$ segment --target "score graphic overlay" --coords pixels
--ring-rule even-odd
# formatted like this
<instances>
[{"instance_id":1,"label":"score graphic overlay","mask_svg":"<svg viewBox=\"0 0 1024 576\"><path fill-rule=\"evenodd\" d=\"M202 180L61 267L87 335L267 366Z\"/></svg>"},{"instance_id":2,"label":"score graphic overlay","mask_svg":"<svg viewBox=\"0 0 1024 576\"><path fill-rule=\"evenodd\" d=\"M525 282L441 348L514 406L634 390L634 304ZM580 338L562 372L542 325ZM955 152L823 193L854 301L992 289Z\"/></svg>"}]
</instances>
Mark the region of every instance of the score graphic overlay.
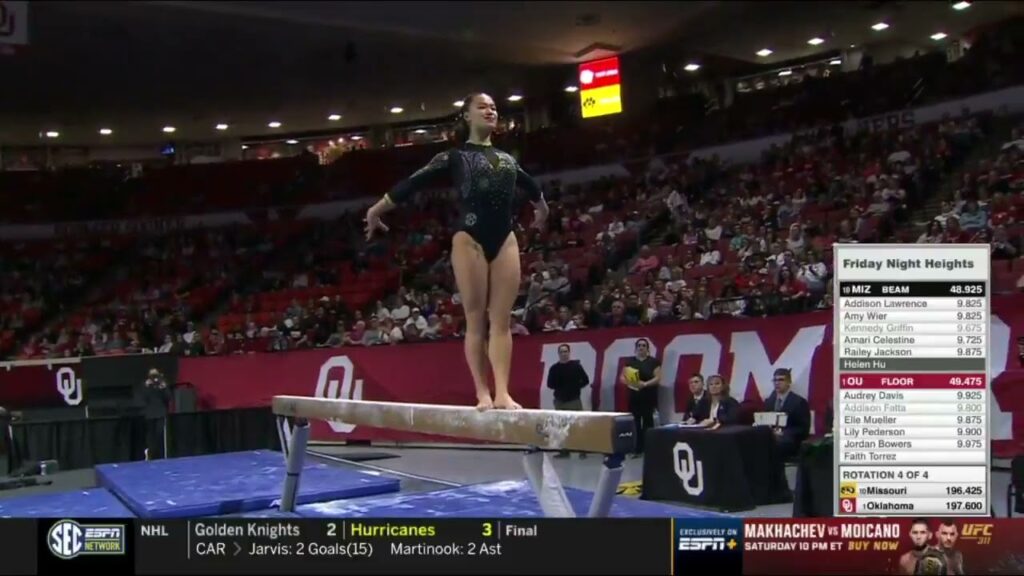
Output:
<instances>
[{"instance_id":1,"label":"score graphic overlay","mask_svg":"<svg viewBox=\"0 0 1024 576\"><path fill-rule=\"evenodd\" d=\"M990 444L988 411L990 310L989 295L990 254L988 245L835 245L834 258L837 301L834 308L835 406L835 512L837 516L988 516Z\"/></svg>"},{"instance_id":2,"label":"score graphic overlay","mask_svg":"<svg viewBox=\"0 0 1024 576\"><path fill-rule=\"evenodd\" d=\"M581 116L585 118L589 118L622 113L621 90L621 77L618 57L612 57L583 63L579 65L579 72Z\"/></svg>"}]
</instances>

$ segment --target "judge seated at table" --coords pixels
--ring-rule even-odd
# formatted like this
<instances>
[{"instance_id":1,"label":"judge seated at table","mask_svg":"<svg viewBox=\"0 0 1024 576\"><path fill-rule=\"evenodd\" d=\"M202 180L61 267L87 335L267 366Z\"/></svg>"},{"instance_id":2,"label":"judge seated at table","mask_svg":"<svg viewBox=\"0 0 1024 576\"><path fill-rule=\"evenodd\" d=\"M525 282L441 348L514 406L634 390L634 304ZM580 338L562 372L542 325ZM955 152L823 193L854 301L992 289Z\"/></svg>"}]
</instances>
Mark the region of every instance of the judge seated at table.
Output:
<instances>
[{"instance_id":1,"label":"judge seated at table","mask_svg":"<svg viewBox=\"0 0 1024 576\"><path fill-rule=\"evenodd\" d=\"M776 443L782 456L787 459L796 455L803 441L809 436L810 424L810 411L808 401L791 390L792 378L790 370L782 368L775 370L773 382L775 390L765 401L764 410L768 412L781 412L787 415L785 426L774 428Z\"/></svg>"},{"instance_id":2,"label":"judge seated at table","mask_svg":"<svg viewBox=\"0 0 1024 576\"><path fill-rule=\"evenodd\" d=\"M700 425L710 429L716 429L722 426L737 424L740 406L738 401L731 397L729 388L721 375L711 375L707 380L709 398L706 403L700 404L694 418Z\"/></svg>"},{"instance_id":3,"label":"judge seated at table","mask_svg":"<svg viewBox=\"0 0 1024 576\"><path fill-rule=\"evenodd\" d=\"M689 392L684 412L684 417L683 421L688 424L694 424L696 421L696 415L702 404L706 404L710 401L710 397L706 389L703 375L699 373L693 373L688 380Z\"/></svg>"}]
</instances>

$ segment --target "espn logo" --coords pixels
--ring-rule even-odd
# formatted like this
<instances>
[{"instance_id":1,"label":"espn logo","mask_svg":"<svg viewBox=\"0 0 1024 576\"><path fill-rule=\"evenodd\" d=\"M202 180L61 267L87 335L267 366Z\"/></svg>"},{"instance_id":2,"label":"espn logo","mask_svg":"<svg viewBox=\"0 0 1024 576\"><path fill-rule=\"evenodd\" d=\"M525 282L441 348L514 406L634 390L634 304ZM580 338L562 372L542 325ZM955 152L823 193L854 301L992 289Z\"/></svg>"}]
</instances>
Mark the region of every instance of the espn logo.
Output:
<instances>
[{"instance_id":1,"label":"espn logo","mask_svg":"<svg viewBox=\"0 0 1024 576\"><path fill-rule=\"evenodd\" d=\"M723 537L686 537L679 539L678 546L678 551L723 551L727 549L731 550L735 548L736 544L734 539L727 540Z\"/></svg>"},{"instance_id":2,"label":"espn logo","mask_svg":"<svg viewBox=\"0 0 1024 576\"><path fill-rule=\"evenodd\" d=\"M52 554L60 559L70 559L82 555L114 555L125 554L125 531L124 526L116 525L83 525L71 520L63 520L56 523L49 531L47 535L47 544Z\"/></svg>"}]
</instances>

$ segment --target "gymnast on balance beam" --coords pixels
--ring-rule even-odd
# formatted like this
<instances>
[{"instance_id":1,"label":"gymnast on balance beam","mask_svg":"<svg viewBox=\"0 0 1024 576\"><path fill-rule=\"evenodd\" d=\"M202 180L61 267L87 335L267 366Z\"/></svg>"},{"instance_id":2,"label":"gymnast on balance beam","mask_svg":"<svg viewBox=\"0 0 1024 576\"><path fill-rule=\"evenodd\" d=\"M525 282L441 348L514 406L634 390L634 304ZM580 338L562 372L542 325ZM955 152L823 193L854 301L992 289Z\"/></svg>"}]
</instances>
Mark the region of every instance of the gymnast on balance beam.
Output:
<instances>
[{"instance_id":1,"label":"gymnast on balance beam","mask_svg":"<svg viewBox=\"0 0 1024 576\"><path fill-rule=\"evenodd\" d=\"M458 194L459 226L452 239L452 264L466 319L465 356L476 388L477 408L483 411L492 408L521 409L509 392L512 346L510 318L521 280L519 245L513 230L515 189L517 185L527 191L535 207L534 227L542 228L549 211L539 184L521 168L512 156L492 146L491 136L497 125L498 116L493 99L488 94L474 93L464 99L456 120L458 146L438 154L425 166L397 185L369 209L365 217L367 240L377 230L388 231L380 216L398 205L409 201L416 191L447 181L451 183ZM495 392L492 398L488 383L488 360L492 368ZM485 327L490 326L485 345Z\"/></svg>"}]
</instances>

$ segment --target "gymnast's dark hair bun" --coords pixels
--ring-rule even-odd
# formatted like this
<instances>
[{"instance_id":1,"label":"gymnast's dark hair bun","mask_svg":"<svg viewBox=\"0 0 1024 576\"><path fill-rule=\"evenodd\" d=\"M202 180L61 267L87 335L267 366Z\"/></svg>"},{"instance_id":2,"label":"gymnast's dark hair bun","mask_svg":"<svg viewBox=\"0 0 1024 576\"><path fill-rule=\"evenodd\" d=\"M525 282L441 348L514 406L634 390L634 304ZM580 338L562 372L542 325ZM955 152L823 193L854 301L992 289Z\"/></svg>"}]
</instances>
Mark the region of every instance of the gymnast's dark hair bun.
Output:
<instances>
[{"instance_id":1,"label":"gymnast's dark hair bun","mask_svg":"<svg viewBox=\"0 0 1024 576\"><path fill-rule=\"evenodd\" d=\"M466 113L470 111L473 101L483 93L475 92L466 96L462 101L462 105L459 110L454 121L454 131L456 143L465 143L469 137L469 124L465 117Z\"/></svg>"}]
</instances>

